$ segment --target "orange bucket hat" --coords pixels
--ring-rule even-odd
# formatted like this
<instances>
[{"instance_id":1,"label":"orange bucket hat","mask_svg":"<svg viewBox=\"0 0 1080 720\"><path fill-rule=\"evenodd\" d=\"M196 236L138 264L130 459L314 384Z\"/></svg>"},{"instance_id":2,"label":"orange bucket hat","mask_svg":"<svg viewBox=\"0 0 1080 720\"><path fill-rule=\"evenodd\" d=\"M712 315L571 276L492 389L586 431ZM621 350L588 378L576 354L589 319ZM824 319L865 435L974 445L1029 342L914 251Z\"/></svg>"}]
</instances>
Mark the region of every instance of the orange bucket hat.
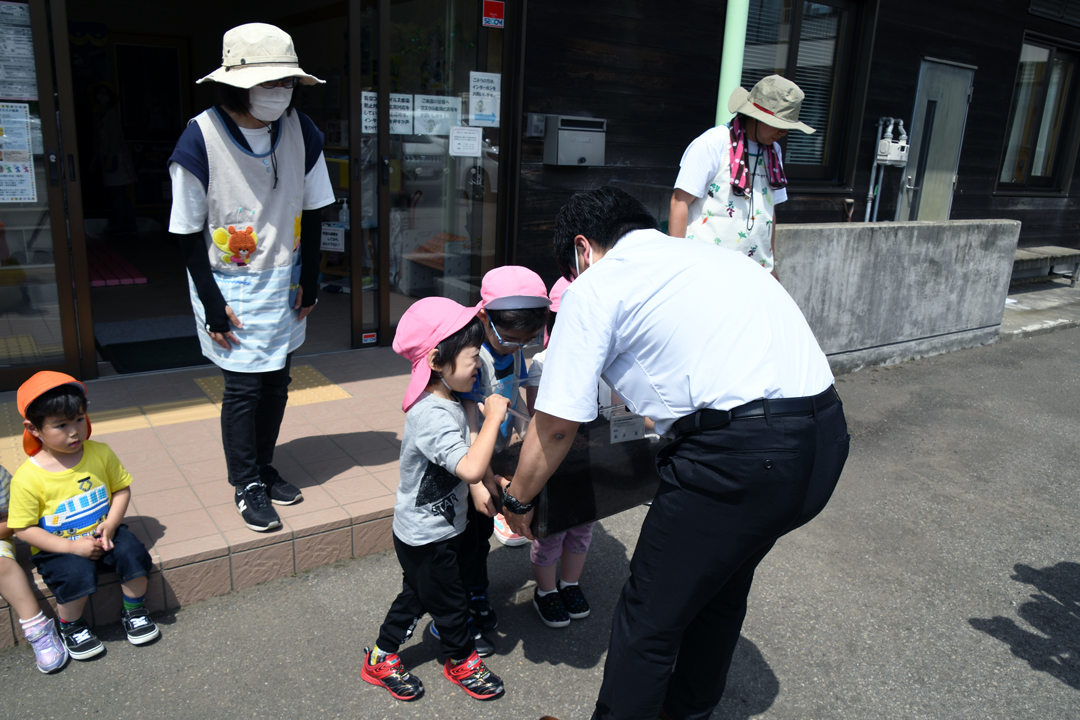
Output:
<instances>
[{"instance_id":1,"label":"orange bucket hat","mask_svg":"<svg viewBox=\"0 0 1080 720\"><path fill-rule=\"evenodd\" d=\"M21 416L26 420L26 409L35 400L46 392L54 388L69 384L76 386L86 395L86 388L84 384L67 374L50 371L42 371L37 373L20 386L17 392L17 406ZM23 438L23 447L26 453L30 456L37 454L42 446L42 442L28 430L24 429ZM91 436L91 426L88 414L86 420L87 431L86 440Z\"/></svg>"}]
</instances>

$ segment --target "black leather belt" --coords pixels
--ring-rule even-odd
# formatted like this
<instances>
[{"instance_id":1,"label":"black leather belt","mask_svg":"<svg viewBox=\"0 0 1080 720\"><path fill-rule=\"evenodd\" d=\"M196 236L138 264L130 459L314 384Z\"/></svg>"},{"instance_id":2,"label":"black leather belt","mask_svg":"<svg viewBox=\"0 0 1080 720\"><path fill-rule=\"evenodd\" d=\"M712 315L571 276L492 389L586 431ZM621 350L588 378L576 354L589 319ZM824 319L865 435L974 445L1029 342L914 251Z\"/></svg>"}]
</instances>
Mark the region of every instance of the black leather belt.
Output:
<instances>
[{"instance_id":1,"label":"black leather belt","mask_svg":"<svg viewBox=\"0 0 1080 720\"><path fill-rule=\"evenodd\" d=\"M672 427L674 434L679 435L689 432L720 428L726 426L734 420L757 418L768 418L773 416L810 415L827 408L840 401L834 386L830 386L827 390L815 396L809 397L770 399L756 400L728 410L703 409L677 420Z\"/></svg>"}]
</instances>

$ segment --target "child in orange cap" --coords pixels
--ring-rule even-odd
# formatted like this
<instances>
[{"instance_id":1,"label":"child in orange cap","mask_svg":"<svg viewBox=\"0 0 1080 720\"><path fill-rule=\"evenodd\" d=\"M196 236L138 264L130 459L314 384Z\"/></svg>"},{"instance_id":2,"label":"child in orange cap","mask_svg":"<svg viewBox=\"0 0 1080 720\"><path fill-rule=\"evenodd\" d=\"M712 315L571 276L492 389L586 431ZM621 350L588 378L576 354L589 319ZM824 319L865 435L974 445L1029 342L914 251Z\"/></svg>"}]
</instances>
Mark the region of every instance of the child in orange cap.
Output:
<instances>
[{"instance_id":1,"label":"child in orange cap","mask_svg":"<svg viewBox=\"0 0 1080 720\"><path fill-rule=\"evenodd\" d=\"M114 571L120 576L123 595L122 622L129 642L138 646L152 641L161 634L145 608L144 602L152 561L143 544L122 524L130 499L130 477L107 444L89 440L91 430L84 385L67 374L39 371L18 389L17 406L24 419L23 447L29 456L12 478L8 524L19 538L31 545L31 559L57 601L61 637L70 657L82 661L100 654L105 649L81 617L88 597L96 591L98 571Z\"/></svg>"}]
</instances>

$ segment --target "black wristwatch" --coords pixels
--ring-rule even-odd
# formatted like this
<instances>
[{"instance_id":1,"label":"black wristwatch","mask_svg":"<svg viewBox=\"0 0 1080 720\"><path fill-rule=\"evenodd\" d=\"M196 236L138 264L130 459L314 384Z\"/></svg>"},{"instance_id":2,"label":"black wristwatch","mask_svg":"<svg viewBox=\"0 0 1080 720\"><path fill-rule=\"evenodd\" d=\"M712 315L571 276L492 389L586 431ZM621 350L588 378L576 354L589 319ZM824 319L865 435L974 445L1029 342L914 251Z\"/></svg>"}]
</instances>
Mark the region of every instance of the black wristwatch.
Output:
<instances>
[{"instance_id":1,"label":"black wristwatch","mask_svg":"<svg viewBox=\"0 0 1080 720\"><path fill-rule=\"evenodd\" d=\"M509 483L502 491L503 509L517 515L525 515L533 509L533 503L524 504L519 501L508 493Z\"/></svg>"}]
</instances>

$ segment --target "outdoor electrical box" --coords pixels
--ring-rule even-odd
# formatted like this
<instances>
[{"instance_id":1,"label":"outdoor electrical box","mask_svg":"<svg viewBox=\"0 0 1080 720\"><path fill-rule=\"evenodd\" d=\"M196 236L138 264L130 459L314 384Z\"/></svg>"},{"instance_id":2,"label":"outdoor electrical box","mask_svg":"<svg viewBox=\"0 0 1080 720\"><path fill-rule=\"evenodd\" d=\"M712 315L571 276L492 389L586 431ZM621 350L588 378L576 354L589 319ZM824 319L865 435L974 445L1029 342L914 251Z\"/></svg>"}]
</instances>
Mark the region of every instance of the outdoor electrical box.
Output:
<instances>
[{"instance_id":1,"label":"outdoor electrical box","mask_svg":"<svg viewBox=\"0 0 1080 720\"><path fill-rule=\"evenodd\" d=\"M605 165L606 120L593 118L552 115L547 115L546 120L544 142L544 165L601 166Z\"/></svg>"}]
</instances>

